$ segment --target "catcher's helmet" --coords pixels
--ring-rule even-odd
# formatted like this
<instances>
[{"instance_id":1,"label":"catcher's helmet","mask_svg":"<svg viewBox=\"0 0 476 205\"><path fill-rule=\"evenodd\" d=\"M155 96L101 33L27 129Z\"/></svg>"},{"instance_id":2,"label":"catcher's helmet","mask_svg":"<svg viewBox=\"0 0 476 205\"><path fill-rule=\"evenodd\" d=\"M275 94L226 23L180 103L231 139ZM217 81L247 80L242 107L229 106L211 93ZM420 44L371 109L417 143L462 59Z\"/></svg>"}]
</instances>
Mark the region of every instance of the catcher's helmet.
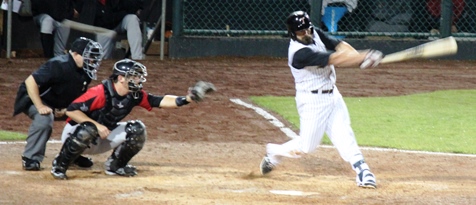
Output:
<instances>
[{"instance_id":1,"label":"catcher's helmet","mask_svg":"<svg viewBox=\"0 0 476 205\"><path fill-rule=\"evenodd\" d=\"M112 77L120 75L124 76L125 78L129 80L128 82L129 90L132 92L137 92L141 90L143 86L142 87L142 83L146 82L147 71L146 67L142 64L133 60L129 59L124 59L116 62L113 67L113 72Z\"/></svg>"},{"instance_id":2,"label":"catcher's helmet","mask_svg":"<svg viewBox=\"0 0 476 205\"><path fill-rule=\"evenodd\" d=\"M296 33L294 32L301 30L311 28L311 32L313 32L312 30L313 26L307 13L303 11L295 11L288 16L286 20L286 23L289 36L294 40L296 40Z\"/></svg>"},{"instance_id":3,"label":"catcher's helmet","mask_svg":"<svg viewBox=\"0 0 476 205\"><path fill-rule=\"evenodd\" d=\"M83 70L87 73L90 78L96 80L97 78L97 71L101 63L103 55L103 51L102 46L98 43L90 39L84 37L80 37L73 42L72 45L71 51L82 55L83 59Z\"/></svg>"}]
</instances>

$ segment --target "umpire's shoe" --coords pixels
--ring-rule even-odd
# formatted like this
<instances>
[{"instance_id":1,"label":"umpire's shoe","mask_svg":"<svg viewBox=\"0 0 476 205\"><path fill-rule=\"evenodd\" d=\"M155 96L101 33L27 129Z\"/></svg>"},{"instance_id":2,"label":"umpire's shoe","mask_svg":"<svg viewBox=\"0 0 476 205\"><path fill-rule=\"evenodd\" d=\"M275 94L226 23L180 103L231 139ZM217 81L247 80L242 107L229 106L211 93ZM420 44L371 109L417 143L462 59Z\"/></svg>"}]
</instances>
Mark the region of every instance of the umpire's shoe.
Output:
<instances>
[{"instance_id":1,"label":"umpire's shoe","mask_svg":"<svg viewBox=\"0 0 476 205\"><path fill-rule=\"evenodd\" d=\"M376 189L377 187L376 183L376 179L373 173L369 172L371 171L367 169L365 169L361 171L356 177L357 186L361 187L366 188Z\"/></svg>"},{"instance_id":2,"label":"umpire's shoe","mask_svg":"<svg viewBox=\"0 0 476 205\"><path fill-rule=\"evenodd\" d=\"M66 169L58 165L57 166L56 159L55 159L52 164L52 167L51 174L55 179L66 180L67 178L66 174Z\"/></svg>"},{"instance_id":3,"label":"umpire's shoe","mask_svg":"<svg viewBox=\"0 0 476 205\"><path fill-rule=\"evenodd\" d=\"M265 175L272 171L275 167L275 165L273 165L270 161L270 160L266 155L262 160L260 164L260 171L262 175Z\"/></svg>"},{"instance_id":4,"label":"umpire's shoe","mask_svg":"<svg viewBox=\"0 0 476 205\"><path fill-rule=\"evenodd\" d=\"M39 171L41 168L40 163L39 161L30 159L24 156L22 156L22 166L24 170L31 171Z\"/></svg>"}]
</instances>

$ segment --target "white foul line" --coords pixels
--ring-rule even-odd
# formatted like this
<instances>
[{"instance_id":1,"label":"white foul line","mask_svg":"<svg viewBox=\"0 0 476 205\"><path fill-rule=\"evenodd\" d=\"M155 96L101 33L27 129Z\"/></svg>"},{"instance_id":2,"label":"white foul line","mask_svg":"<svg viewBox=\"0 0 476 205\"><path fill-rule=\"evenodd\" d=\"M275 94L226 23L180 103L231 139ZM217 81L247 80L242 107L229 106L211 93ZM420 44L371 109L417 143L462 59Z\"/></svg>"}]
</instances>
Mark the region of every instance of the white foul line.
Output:
<instances>
[{"instance_id":1,"label":"white foul line","mask_svg":"<svg viewBox=\"0 0 476 205\"><path fill-rule=\"evenodd\" d=\"M0 141L0 145L15 144L26 144L26 141ZM59 140L49 140L48 143L56 144L57 143L63 143Z\"/></svg>"},{"instance_id":2,"label":"white foul line","mask_svg":"<svg viewBox=\"0 0 476 205\"><path fill-rule=\"evenodd\" d=\"M288 137L293 138L297 137L297 134L289 128L285 127L285 125L276 118L267 112L263 109L244 102L239 99L230 99L231 101L235 103L254 110L260 115L264 117L266 119L271 123L282 130Z\"/></svg>"},{"instance_id":3,"label":"white foul line","mask_svg":"<svg viewBox=\"0 0 476 205\"><path fill-rule=\"evenodd\" d=\"M294 138L298 136L292 129L285 127L283 123L263 109L248 103L246 103L239 99L230 99L232 102L254 110L257 113L262 116L266 119L271 123L277 127L282 131L290 138ZM474 157L476 157L476 155L468 154L445 153L439 152L417 151L407 150L391 149L383 148L365 147L361 147L362 150L368 150L377 151L390 152L388 151L397 152L409 153L422 154L436 155L451 156ZM328 148L334 148L333 146L325 145L321 145L321 147Z\"/></svg>"},{"instance_id":4,"label":"white foul line","mask_svg":"<svg viewBox=\"0 0 476 205\"><path fill-rule=\"evenodd\" d=\"M272 124L277 127L290 138L294 138L298 136L295 132L291 129L287 127L275 117L270 114L263 109L248 103L246 103L239 99L230 99L232 102L254 110L257 113L262 116L266 119ZM474 157L476 157L476 155L468 154L458 154L452 153L434 152L422 151L404 150L384 148L366 147L361 147L362 150L368 150L377 151L390 152L388 151L395 152L411 153L420 154L436 155L451 156ZM25 141L0 141L0 145L13 144L25 144ZM49 140L48 143L63 143L59 140ZM321 147L326 148L334 148L333 146L325 145L320 145Z\"/></svg>"}]
</instances>

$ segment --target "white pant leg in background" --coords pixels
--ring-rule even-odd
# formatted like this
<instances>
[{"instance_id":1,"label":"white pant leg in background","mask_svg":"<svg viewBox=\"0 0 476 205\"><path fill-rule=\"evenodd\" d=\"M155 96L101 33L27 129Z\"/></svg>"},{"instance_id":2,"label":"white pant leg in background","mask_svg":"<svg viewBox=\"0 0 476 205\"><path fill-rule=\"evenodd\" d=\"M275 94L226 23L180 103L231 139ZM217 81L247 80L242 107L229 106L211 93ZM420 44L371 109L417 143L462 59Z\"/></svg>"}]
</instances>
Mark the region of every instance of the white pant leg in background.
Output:
<instances>
[{"instance_id":1,"label":"white pant leg in background","mask_svg":"<svg viewBox=\"0 0 476 205\"><path fill-rule=\"evenodd\" d=\"M129 45L131 53L131 58L134 60L142 60L144 59L142 42L143 44L143 36L141 31L140 20L137 15L133 14L127 14L123 19L121 23L117 29L116 27L116 32L121 33L127 32L127 38Z\"/></svg>"},{"instance_id":2,"label":"white pant leg in background","mask_svg":"<svg viewBox=\"0 0 476 205\"><path fill-rule=\"evenodd\" d=\"M96 37L97 42L102 46L104 54L103 55L103 59L111 59L112 55L112 52L115 47L115 39L110 37L99 34L97 34Z\"/></svg>"},{"instance_id":3,"label":"white pant leg in background","mask_svg":"<svg viewBox=\"0 0 476 205\"><path fill-rule=\"evenodd\" d=\"M121 22L114 30L118 34L122 34L126 33L131 53L131 58L134 60L143 60L144 58L142 46L143 38L140 25L140 21L136 14L127 14ZM104 50L104 59L110 59L112 56L112 52L115 46L115 39L98 34L96 37L98 42L100 43Z\"/></svg>"},{"instance_id":4,"label":"white pant leg in background","mask_svg":"<svg viewBox=\"0 0 476 205\"><path fill-rule=\"evenodd\" d=\"M56 56L65 54L66 46L70 32L70 29L66 27L61 26L61 23L55 20L50 16L46 14L40 14L35 16L34 15L33 19L36 25L40 26L40 33L47 34L53 34L54 36L54 55Z\"/></svg>"},{"instance_id":5,"label":"white pant leg in background","mask_svg":"<svg viewBox=\"0 0 476 205\"><path fill-rule=\"evenodd\" d=\"M66 52L66 44L67 44L70 32L70 28L63 26L62 26L60 22L56 21L54 22L56 29L54 39L55 42L54 47L54 55L56 56L63 55L68 52Z\"/></svg>"}]
</instances>

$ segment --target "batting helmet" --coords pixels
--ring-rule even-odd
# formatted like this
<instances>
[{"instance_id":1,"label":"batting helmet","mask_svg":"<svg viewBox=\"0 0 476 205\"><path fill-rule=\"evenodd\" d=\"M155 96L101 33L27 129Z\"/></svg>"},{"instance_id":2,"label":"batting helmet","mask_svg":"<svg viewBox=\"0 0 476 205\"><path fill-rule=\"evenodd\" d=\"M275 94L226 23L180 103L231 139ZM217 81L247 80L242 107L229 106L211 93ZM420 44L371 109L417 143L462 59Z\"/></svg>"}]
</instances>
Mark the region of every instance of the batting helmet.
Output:
<instances>
[{"instance_id":1,"label":"batting helmet","mask_svg":"<svg viewBox=\"0 0 476 205\"><path fill-rule=\"evenodd\" d=\"M288 35L294 40L296 40L296 31L307 29L311 28L311 32L313 32L312 30L313 26L307 13L303 11L295 11L288 16L286 20L286 23L288 31Z\"/></svg>"},{"instance_id":2,"label":"batting helmet","mask_svg":"<svg viewBox=\"0 0 476 205\"><path fill-rule=\"evenodd\" d=\"M97 78L97 71L101 63L103 55L103 51L102 46L98 43L90 39L83 37L81 37L77 39L72 43L71 51L82 55L83 59L83 70L87 73L90 78L96 80Z\"/></svg>"},{"instance_id":3,"label":"batting helmet","mask_svg":"<svg viewBox=\"0 0 476 205\"><path fill-rule=\"evenodd\" d=\"M146 82L147 71L146 67L142 64L133 60L129 59L124 59L116 62L113 67L113 72L112 76L113 78L120 75L124 76L125 78L129 80L128 84L130 92L137 92L141 90L143 86L142 87L142 83Z\"/></svg>"}]
</instances>

